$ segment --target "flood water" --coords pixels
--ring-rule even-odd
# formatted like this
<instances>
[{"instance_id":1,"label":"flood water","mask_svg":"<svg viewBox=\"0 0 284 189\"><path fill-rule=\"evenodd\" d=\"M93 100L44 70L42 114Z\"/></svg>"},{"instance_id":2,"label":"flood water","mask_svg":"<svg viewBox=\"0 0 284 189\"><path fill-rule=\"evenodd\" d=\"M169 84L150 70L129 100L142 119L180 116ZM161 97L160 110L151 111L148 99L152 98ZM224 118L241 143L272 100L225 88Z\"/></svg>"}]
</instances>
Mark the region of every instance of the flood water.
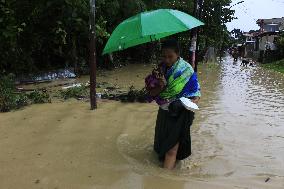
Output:
<instances>
[{"instance_id":1,"label":"flood water","mask_svg":"<svg viewBox=\"0 0 284 189\"><path fill-rule=\"evenodd\" d=\"M201 65L199 74L202 87L202 92L203 96L200 105L201 109L198 113L192 129L193 151L193 155L188 159L179 163L177 169L172 172L164 171L157 168L156 156L152 152L152 142L153 130L149 130L141 132L136 130L129 134L122 134L118 139L117 145L120 152L129 162L133 166L133 170L139 174L162 178L172 180L181 180L185 184L174 188L190 188L191 180L207 183L212 181L221 179L217 185L232 188L257 188L261 186L269 188L284 188L284 76L278 73L273 72L257 67L251 67L245 68L240 66L240 62L236 63L228 56L220 66L213 65L208 66ZM270 182L275 182L271 185L264 182L268 177ZM163 186L167 188L173 188L171 187Z\"/></svg>"},{"instance_id":2,"label":"flood water","mask_svg":"<svg viewBox=\"0 0 284 189\"><path fill-rule=\"evenodd\" d=\"M161 188L165 189L200 188L256 188L284 188L284 75L266 70L258 66L245 68L240 66L240 62L234 64L232 58L228 57L220 65L200 65L199 74L202 91L202 97L192 130L192 156L184 161L179 162L175 170L171 171L162 169L153 150L153 143L155 120L158 107L154 104L124 104L109 101L99 102L99 109L94 112L88 110L88 104L76 101L32 106L20 111L0 115L1 124L0 129L0 188L95 188L136 189L144 188L151 189ZM140 65L131 65L130 67L106 73L109 81L117 82L118 86L127 83L142 87L144 78L151 68ZM41 158L36 155L42 153Z\"/></svg>"}]
</instances>

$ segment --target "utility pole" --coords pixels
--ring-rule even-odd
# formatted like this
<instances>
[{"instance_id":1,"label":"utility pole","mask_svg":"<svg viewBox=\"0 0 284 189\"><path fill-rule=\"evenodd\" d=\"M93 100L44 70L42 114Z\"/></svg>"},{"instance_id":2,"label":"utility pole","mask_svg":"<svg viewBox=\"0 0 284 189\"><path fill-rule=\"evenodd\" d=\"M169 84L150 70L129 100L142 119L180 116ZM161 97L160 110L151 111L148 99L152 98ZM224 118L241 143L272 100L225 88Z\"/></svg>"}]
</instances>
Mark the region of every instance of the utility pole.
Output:
<instances>
[{"instance_id":1,"label":"utility pole","mask_svg":"<svg viewBox=\"0 0 284 189\"><path fill-rule=\"evenodd\" d=\"M223 52L222 54L223 42L224 39L223 34L223 29L222 14L222 6L220 2L219 12L220 20L220 25L222 28L222 30L220 34L220 38L219 51L220 55L219 53L219 60L221 64L222 61L222 56Z\"/></svg>"},{"instance_id":2,"label":"utility pole","mask_svg":"<svg viewBox=\"0 0 284 189\"><path fill-rule=\"evenodd\" d=\"M198 5L198 9L197 16L198 14L197 18L200 19L202 18L202 14L203 10L204 0L199 0ZM197 52L199 52L199 50L200 38L198 38L198 34L199 34L200 29L198 26L197 31L197 40L196 44L197 50L196 48ZM194 71L197 72L198 62L199 61L195 61L195 66Z\"/></svg>"},{"instance_id":3,"label":"utility pole","mask_svg":"<svg viewBox=\"0 0 284 189\"><path fill-rule=\"evenodd\" d=\"M95 20L95 11L96 7L95 4L95 0L90 0L90 19L89 17L90 23L90 34L89 57L90 75L90 96L91 110L93 110L97 108L96 95L96 71L97 67L96 62L96 39Z\"/></svg>"},{"instance_id":4,"label":"utility pole","mask_svg":"<svg viewBox=\"0 0 284 189\"><path fill-rule=\"evenodd\" d=\"M197 41L198 28L193 28L191 32L191 42L189 52L189 61L191 65L194 69L195 72L197 72L197 64L198 64L196 60ZM202 6L203 2L203 0L195 0L194 3L194 9L193 16L197 18L199 18L201 14L201 10L200 7Z\"/></svg>"}]
</instances>

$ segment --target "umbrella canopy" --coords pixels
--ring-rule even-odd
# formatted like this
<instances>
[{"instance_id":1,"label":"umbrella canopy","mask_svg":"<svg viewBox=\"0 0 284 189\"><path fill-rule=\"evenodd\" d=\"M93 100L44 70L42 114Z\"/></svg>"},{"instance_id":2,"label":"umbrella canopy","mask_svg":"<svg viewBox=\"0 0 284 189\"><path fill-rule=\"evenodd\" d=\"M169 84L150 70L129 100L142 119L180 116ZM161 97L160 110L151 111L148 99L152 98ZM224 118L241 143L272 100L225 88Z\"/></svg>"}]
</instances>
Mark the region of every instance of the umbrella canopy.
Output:
<instances>
[{"instance_id":1,"label":"umbrella canopy","mask_svg":"<svg viewBox=\"0 0 284 189\"><path fill-rule=\"evenodd\" d=\"M157 40L181 32L186 31L199 26L204 25L204 23L186 13L177 10L167 9L159 9L154 11L144 12L136 15L126 20L119 24L110 37L104 49L103 54L111 53L112 52L121 50L141 44Z\"/></svg>"}]
</instances>

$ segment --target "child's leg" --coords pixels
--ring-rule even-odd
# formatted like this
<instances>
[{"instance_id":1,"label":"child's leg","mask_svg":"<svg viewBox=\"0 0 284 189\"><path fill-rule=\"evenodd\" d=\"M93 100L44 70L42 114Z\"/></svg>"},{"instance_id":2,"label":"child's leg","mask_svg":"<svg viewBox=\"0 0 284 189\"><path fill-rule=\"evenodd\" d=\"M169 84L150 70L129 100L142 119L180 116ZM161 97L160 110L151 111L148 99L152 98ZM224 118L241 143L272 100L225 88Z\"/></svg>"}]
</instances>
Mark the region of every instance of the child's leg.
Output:
<instances>
[{"instance_id":1,"label":"child's leg","mask_svg":"<svg viewBox=\"0 0 284 189\"><path fill-rule=\"evenodd\" d=\"M164 163L164 168L172 170L170 169L173 169L175 167L176 159L177 152L178 150L179 144L178 142L175 146L166 153Z\"/></svg>"}]
</instances>

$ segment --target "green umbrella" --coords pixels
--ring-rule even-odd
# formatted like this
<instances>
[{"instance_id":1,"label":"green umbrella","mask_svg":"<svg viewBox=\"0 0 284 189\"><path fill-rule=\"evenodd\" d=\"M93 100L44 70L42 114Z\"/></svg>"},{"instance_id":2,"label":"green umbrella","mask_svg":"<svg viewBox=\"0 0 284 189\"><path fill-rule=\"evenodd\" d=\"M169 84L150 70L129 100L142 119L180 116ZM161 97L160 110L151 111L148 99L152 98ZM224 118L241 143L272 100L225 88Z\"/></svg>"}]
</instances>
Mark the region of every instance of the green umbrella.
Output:
<instances>
[{"instance_id":1,"label":"green umbrella","mask_svg":"<svg viewBox=\"0 0 284 189\"><path fill-rule=\"evenodd\" d=\"M126 20L119 24L110 37L104 49L103 54L111 53L112 52L121 50L141 44L161 39L161 38L165 37L197 27L204 24L204 23L193 17L183 12L177 10L167 9L159 9L154 11L144 12L136 15Z\"/></svg>"}]
</instances>

